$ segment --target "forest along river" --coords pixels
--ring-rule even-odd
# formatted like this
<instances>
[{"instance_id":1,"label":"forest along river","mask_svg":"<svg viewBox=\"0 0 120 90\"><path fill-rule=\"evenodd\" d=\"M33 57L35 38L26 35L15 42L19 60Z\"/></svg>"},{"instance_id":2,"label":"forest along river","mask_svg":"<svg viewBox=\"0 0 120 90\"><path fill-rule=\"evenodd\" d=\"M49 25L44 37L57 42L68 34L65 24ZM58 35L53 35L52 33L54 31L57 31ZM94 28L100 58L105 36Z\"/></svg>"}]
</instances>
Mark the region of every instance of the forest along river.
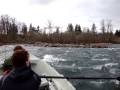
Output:
<instances>
[{"instance_id":1,"label":"forest along river","mask_svg":"<svg viewBox=\"0 0 120 90\"><path fill-rule=\"evenodd\" d=\"M29 45L24 45L25 48L31 53L43 60L47 62L57 70L57 71L65 76L76 76L93 77L115 77L120 76L120 48L70 48L64 47L66 48L54 47L41 47ZM119 87L119 82L114 80L70 80L71 83L75 86L77 90L117 90ZM0 62L2 62L7 55L6 56L5 52L11 52L14 47L15 46L9 45L5 46L1 46L0 49Z\"/></svg>"}]
</instances>

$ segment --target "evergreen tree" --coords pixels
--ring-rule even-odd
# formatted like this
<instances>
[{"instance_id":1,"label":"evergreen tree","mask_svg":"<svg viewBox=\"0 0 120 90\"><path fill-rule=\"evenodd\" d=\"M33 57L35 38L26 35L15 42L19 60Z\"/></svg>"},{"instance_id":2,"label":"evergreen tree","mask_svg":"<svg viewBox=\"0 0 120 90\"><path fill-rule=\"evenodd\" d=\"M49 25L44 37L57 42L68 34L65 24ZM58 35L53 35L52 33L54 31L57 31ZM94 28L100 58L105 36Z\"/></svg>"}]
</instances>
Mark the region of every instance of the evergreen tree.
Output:
<instances>
[{"instance_id":1,"label":"evergreen tree","mask_svg":"<svg viewBox=\"0 0 120 90\"><path fill-rule=\"evenodd\" d=\"M22 31L24 38L27 34L27 25L23 24L22 29Z\"/></svg>"},{"instance_id":2,"label":"evergreen tree","mask_svg":"<svg viewBox=\"0 0 120 90\"><path fill-rule=\"evenodd\" d=\"M96 31L96 26L93 22L93 24L91 29L92 33L95 33Z\"/></svg>"},{"instance_id":3,"label":"evergreen tree","mask_svg":"<svg viewBox=\"0 0 120 90\"><path fill-rule=\"evenodd\" d=\"M59 28L60 29L59 27L56 27L56 32L55 33L59 34L60 32Z\"/></svg>"},{"instance_id":4,"label":"evergreen tree","mask_svg":"<svg viewBox=\"0 0 120 90\"><path fill-rule=\"evenodd\" d=\"M67 31L69 32L73 32L74 30L73 25L72 24L68 24Z\"/></svg>"},{"instance_id":5,"label":"evergreen tree","mask_svg":"<svg viewBox=\"0 0 120 90\"><path fill-rule=\"evenodd\" d=\"M41 30L40 29L39 24L37 27L37 31Z\"/></svg>"},{"instance_id":6,"label":"evergreen tree","mask_svg":"<svg viewBox=\"0 0 120 90\"><path fill-rule=\"evenodd\" d=\"M29 31L32 31L33 29L32 24L30 24L29 29Z\"/></svg>"},{"instance_id":7,"label":"evergreen tree","mask_svg":"<svg viewBox=\"0 0 120 90\"><path fill-rule=\"evenodd\" d=\"M75 28L75 32L81 32L79 33L83 32L81 30L81 26L77 24L76 24Z\"/></svg>"},{"instance_id":8,"label":"evergreen tree","mask_svg":"<svg viewBox=\"0 0 120 90\"><path fill-rule=\"evenodd\" d=\"M116 30L115 35L116 36L120 37L120 30Z\"/></svg>"}]
</instances>

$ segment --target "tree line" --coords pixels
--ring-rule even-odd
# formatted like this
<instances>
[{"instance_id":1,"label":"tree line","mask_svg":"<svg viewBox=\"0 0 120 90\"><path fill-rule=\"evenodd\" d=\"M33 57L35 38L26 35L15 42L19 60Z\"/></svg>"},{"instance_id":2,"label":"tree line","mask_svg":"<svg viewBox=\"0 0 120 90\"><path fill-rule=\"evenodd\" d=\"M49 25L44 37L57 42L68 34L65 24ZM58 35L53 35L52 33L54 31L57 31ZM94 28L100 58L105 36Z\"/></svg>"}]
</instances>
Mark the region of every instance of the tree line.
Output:
<instances>
[{"instance_id":1,"label":"tree line","mask_svg":"<svg viewBox=\"0 0 120 90\"><path fill-rule=\"evenodd\" d=\"M30 43L41 42L52 43L69 44L82 44L99 43L120 43L120 29L117 29L114 34L113 29L112 21L108 20L110 21L105 22L105 20L102 20L101 22L100 31L99 33L97 27L95 23L92 24L91 28L85 27L83 28L82 29L80 24L76 24L74 27L72 23L69 23L65 31L63 32L61 32L61 28L58 26L54 27L55 31L52 31L53 28L52 23L53 22L48 21L48 23L47 27L44 27L44 29L41 29L39 25L36 27L31 24L28 27L25 23L21 23L16 20L16 19L11 17L7 15L1 15L0 20L0 42L3 43ZM49 32L46 32L46 30L49 30Z\"/></svg>"}]
</instances>

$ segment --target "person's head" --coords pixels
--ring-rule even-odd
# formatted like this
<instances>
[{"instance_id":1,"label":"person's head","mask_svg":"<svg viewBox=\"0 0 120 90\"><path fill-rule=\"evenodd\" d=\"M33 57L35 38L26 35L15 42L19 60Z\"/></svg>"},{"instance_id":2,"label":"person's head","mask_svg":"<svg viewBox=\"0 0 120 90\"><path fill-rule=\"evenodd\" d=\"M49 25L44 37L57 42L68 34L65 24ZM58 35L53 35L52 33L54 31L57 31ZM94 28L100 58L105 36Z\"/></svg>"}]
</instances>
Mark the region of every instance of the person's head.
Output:
<instances>
[{"instance_id":1,"label":"person's head","mask_svg":"<svg viewBox=\"0 0 120 90\"><path fill-rule=\"evenodd\" d=\"M12 50L14 51L21 50L25 50L23 47L18 45L19 46L17 46Z\"/></svg>"},{"instance_id":2,"label":"person's head","mask_svg":"<svg viewBox=\"0 0 120 90\"><path fill-rule=\"evenodd\" d=\"M27 65L26 63L28 60L29 53L27 51L23 50L18 50L14 52L12 56L12 62L14 67L16 68L17 67L21 67Z\"/></svg>"}]
</instances>

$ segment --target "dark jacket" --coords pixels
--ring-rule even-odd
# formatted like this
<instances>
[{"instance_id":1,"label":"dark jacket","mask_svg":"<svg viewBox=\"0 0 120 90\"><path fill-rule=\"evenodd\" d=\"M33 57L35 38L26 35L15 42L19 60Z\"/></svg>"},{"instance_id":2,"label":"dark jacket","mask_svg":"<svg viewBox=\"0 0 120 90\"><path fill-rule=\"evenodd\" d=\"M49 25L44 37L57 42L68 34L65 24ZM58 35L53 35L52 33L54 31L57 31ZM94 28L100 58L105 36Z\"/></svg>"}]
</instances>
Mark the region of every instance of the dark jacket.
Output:
<instances>
[{"instance_id":1,"label":"dark jacket","mask_svg":"<svg viewBox=\"0 0 120 90\"><path fill-rule=\"evenodd\" d=\"M8 75L8 77L7 75L4 80L4 76L3 79L1 81L0 86L0 90L39 90L39 85L40 87L41 80L37 74L35 73L29 68L25 66L26 67L18 68L16 69L11 71Z\"/></svg>"}]
</instances>

